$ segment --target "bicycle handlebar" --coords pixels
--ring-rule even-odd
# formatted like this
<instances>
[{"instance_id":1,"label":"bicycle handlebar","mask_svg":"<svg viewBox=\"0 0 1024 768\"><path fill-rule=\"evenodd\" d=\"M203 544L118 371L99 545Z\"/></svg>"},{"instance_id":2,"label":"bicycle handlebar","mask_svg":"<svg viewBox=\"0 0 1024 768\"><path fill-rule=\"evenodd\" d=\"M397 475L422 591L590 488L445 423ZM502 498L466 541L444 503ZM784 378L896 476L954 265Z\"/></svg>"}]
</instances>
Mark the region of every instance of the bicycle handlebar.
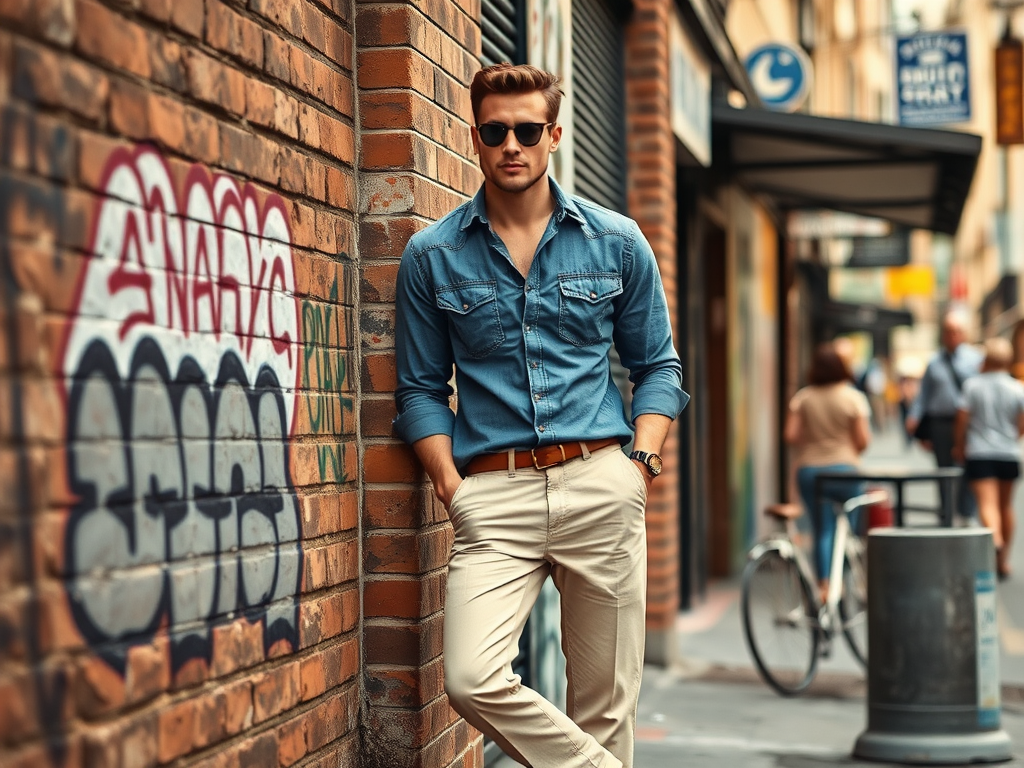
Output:
<instances>
[{"instance_id":1,"label":"bicycle handlebar","mask_svg":"<svg viewBox=\"0 0 1024 768\"><path fill-rule=\"evenodd\" d=\"M847 515L859 507L874 504L888 499L888 494L883 490L874 490L848 499L843 505L843 512Z\"/></svg>"}]
</instances>

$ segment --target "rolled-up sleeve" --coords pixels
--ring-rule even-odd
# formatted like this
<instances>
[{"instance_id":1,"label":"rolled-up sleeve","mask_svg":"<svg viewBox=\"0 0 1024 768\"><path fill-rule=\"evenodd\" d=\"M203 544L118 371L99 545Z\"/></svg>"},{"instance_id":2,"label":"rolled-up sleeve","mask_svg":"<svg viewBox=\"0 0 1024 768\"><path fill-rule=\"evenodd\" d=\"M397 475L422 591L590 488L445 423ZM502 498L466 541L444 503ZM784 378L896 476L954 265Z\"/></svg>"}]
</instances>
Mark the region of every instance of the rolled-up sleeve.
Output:
<instances>
[{"instance_id":1,"label":"rolled-up sleeve","mask_svg":"<svg viewBox=\"0 0 1024 768\"><path fill-rule=\"evenodd\" d=\"M449 383L453 373L453 356L447 322L421 270L419 261L421 257L411 241L405 250L399 269L396 288L396 357L397 383L395 395L397 415L393 423L397 435L409 444L436 434L453 435L455 417L449 406L449 399L453 391Z\"/></svg>"},{"instance_id":2,"label":"rolled-up sleeve","mask_svg":"<svg viewBox=\"0 0 1024 768\"><path fill-rule=\"evenodd\" d=\"M631 247L623 264L623 293L618 297L613 341L623 364L629 371L629 379L633 383L632 420L645 413L661 414L675 419L691 398L682 388L682 367L673 343L671 324L664 290L654 253L638 227L634 226Z\"/></svg>"}]
</instances>

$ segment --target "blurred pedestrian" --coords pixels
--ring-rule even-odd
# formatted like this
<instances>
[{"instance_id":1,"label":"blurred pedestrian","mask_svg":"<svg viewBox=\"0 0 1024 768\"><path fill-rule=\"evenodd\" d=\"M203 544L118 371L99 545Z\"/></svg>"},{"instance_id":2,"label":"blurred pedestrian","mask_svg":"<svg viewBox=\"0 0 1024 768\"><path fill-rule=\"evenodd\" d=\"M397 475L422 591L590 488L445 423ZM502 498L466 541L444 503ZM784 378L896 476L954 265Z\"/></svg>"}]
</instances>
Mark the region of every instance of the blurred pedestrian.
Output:
<instances>
[{"instance_id":1,"label":"blurred pedestrian","mask_svg":"<svg viewBox=\"0 0 1024 768\"><path fill-rule=\"evenodd\" d=\"M822 472L855 471L860 462L860 456L870 442L869 407L866 395L852 385L852 375L847 362L832 343L824 343L815 348L807 378L808 385L797 392L790 401L784 432L785 441L794 447L797 482L804 505L811 518L815 534L815 561L822 595L827 590L835 528L835 512L832 504L841 503L863 491L863 483L859 481L831 481L823 485L821 503L816 503L816 476Z\"/></svg>"},{"instance_id":2,"label":"blurred pedestrian","mask_svg":"<svg viewBox=\"0 0 1024 768\"><path fill-rule=\"evenodd\" d=\"M965 382L955 425L954 458L964 463L966 479L975 497L981 522L991 530L996 551L997 572L1001 579L1009 576L1008 555L1014 530L1013 489L1020 472L1020 451L1018 440L1024 432L1024 386L1009 374L1013 359L1013 350L1010 342L1002 338L993 338L984 343L985 355L981 373Z\"/></svg>"},{"instance_id":3,"label":"blurred pedestrian","mask_svg":"<svg viewBox=\"0 0 1024 768\"><path fill-rule=\"evenodd\" d=\"M901 375L899 381L899 404L900 421L905 437L905 446L908 450L913 445L914 435L906 427L911 408L918 395L920 384L920 378L915 376Z\"/></svg>"},{"instance_id":4,"label":"blurred pedestrian","mask_svg":"<svg viewBox=\"0 0 1024 768\"><path fill-rule=\"evenodd\" d=\"M907 431L914 435L925 449L933 453L938 467L950 467L960 465L953 456L955 418L964 382L978 373L982 358L978 350L966 343L966 318L960 311L951 310L943 317L941 329L941 348L929 361L920 384L918 395L911 408L905 424ZM965 482L956 482L955 512L966 520L974 517L975 506L973 498ZM945 503L945 485L940 483L940 492Z\"/></svg>"}]
</instances>

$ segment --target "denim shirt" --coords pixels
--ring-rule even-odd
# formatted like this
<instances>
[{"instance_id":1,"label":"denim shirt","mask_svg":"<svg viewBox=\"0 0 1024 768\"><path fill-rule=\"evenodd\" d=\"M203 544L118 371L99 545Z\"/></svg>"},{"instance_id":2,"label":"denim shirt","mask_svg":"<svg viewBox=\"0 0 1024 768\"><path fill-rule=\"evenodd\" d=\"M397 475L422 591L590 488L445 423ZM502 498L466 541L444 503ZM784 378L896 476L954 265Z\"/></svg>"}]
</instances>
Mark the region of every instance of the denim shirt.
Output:
<instances>
[{"instance_id":1,"label":"denim shirt","mask_svg":"<svg viewBox=\"0 0 1024 768\"><path fill-rule=\"evenodd\" d=\"M403 254L397 281L396 355L397 373L395 430L409 444L435 434L451 435L455 462L460 469L477 454L612 437L628 443L633 429L610 373L609 352L613 341L633 384L632 417L655 412L675 419L690 397L681 389L681 365L673 346L667 303L653 251L634 221L577 197L568 198L553 179L549 179L556 205L525 280L514 266L507 249L488 223L483 192L411 238ZM449 408L453 364L458 395L457 413Z\"/></svg>"}]
</instances>

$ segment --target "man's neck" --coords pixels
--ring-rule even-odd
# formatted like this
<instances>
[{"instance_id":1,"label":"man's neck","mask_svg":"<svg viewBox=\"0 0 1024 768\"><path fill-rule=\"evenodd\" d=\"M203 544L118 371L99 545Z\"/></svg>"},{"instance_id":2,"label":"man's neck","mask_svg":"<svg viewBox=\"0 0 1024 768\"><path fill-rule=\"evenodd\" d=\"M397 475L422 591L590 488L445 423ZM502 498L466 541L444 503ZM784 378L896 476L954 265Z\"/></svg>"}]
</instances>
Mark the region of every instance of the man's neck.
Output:
<instances>
[{"instance_id":1,"label":"man's neck","mask_svg":"<svg viewBox=\"0 0 1024 768\"><path fill-rule=\"evenodd\" d=\"M484 193L487 216L492 225L500 229L527 226L540 220L547 221L555 209L555 200L546 174L528 189L518 192L506 192L485 181Z\"/></svg>"}]
</instances>

